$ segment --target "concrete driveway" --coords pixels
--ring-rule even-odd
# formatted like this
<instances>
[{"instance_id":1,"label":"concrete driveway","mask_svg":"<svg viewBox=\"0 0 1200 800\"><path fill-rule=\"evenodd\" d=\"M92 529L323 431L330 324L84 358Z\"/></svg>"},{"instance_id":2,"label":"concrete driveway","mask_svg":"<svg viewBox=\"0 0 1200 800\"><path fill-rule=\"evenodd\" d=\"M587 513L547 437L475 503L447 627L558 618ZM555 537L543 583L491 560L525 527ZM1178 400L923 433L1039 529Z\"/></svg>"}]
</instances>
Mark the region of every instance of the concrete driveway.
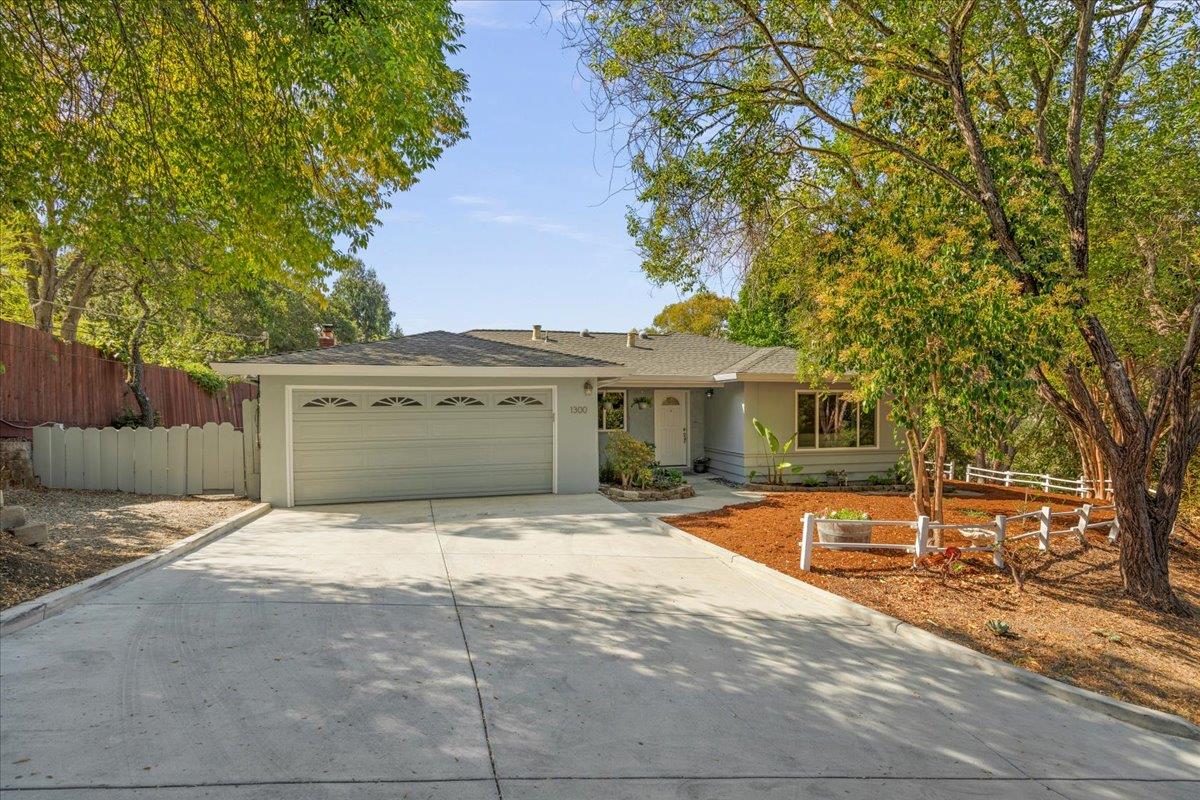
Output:
<instances>
[{"instance_id":1,"label":"concrete driveway","mask_svg":"<svg viewBox=\"0 0 1200 800\"><path fill-rule=\"evenodd\" d=\"M934 653L914 652L801 590L751 577L596 495L348 505L276 511L194 554L0 641L0 783L5 797L182 800L186 798L526 798L1193 798L1200 795L1200 743L1147 732L1003 680L979 676Z\"/></svg>"}]
</instances>

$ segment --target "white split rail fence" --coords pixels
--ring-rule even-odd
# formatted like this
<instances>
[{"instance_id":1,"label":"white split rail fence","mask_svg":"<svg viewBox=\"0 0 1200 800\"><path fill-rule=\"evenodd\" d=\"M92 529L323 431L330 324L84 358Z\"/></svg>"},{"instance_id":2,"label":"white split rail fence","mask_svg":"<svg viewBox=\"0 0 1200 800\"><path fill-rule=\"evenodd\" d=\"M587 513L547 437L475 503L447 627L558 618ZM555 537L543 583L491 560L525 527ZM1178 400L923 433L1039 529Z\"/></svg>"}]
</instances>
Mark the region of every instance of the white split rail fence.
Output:
<instances>
[{"instance_id":1,"label":"white split rail fence","mask_svg":"<svg viewBox=\"0 0 1200 800\"><path fill-rule=\"evenodd\" d=\"M955 461L951 460L943 464L943 475L946 480L953 480L955 477ZM934 465L932 460L926 460L925 465L931 469Z\"/></svg>"},{"instance_id":2,"label":"white split rail fence","mask_svg":"<svg viewBox=\"0 0 1200 800\"><path fill-rule=\"evenodd\" d=\"M243 400L244 430L238 430L230 423L148 428L65 428L59 424L34 428L33 455L34 471L43 485L52 488L115 490L140 494L185 495L206 492L225 492L257 498L259 494L259 463L256 400Z\"/></svg>"},{"instance_id":3,"label":"white split rail fence","mask_svg":"<svg viewBox=\"0 0 1200 800\"><path fill-rule=\"evenodd\" d=\"M1082 540L1087 530L1108 527L1109 541L1115 542L1120 526L1115 518L1098 522L1091 522L1093 512L1114 509L1112 505L1094 507L1088 503L1073 511L1053 512L1049 506L1043 506L1038 510L1010 516L997 515L993 523L936 523L923 514L915 520L855 520L820 518L811 512L804 515L801 541L800 569L809 572L814 549L843 550L894 550L913 554L915 566L925 555L949 549L930 544L930 534L936 530L956 529L966 538L987 543L955 548L960 552L991 552L993 562L998 569L1005 566L1003 553L1005 544L1037 536L1040 551L1050 551L1052 537L1070 535ZM821 542L817 536L817 526L822 522L859 526L906 527L914 530L913 543L857 542ZM1009 524L1028 519L1038 519L1038 529L1008 536ZM1074 517L1075 523L1055 530L1055 520L1063 520Z\"/></svg>"},{"instance_id":4,"label":"white split rail fence","mask_svg":"<svg viewBox=\"0 0 1200 800\"><path fill-rule=\"evenodd\" d=\"M1111 496L1112 490L1111 480L1104 480L1102 488L1098 481L1086 480L1082 475L1077 479L1067 479L1045 474L1012 471L992 470L967 464L965 476L966 482L991 483L1008 487L1017 486L1035 488L1047 492L1055 491L1074 494L1084 498L1090 495L1105 497Z\"/></svg>"}]
</instances>

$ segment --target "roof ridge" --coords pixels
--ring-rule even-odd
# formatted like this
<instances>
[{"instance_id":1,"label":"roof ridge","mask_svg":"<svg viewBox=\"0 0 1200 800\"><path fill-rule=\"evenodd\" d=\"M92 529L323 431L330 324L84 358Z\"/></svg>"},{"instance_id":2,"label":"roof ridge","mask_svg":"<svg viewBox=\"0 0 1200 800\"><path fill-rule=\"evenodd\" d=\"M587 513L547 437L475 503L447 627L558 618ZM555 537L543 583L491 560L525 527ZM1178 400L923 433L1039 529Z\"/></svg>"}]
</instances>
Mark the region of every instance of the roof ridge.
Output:
<instances>
[{"instance_id":1,"label":"roof ridge","mask_svg":"<svg viewBox=\"0 0 1200 800\"><path fill-rule=\"evenodd\" d=\"M457 334L451 334L457 336L465 336L479 341L491 343L498 343L509 347L513 347L540 354L548 350L531 347L526 344L520 344L509 342L498 342L495 340L480 336L475 336L470 331ZM562 355L568 355L572 357L593 362L597 365L621 367L626 365L605 359L567 353ZM474 329L477 330L486 330L484 329Z\"/></svg>"}]
</instances>

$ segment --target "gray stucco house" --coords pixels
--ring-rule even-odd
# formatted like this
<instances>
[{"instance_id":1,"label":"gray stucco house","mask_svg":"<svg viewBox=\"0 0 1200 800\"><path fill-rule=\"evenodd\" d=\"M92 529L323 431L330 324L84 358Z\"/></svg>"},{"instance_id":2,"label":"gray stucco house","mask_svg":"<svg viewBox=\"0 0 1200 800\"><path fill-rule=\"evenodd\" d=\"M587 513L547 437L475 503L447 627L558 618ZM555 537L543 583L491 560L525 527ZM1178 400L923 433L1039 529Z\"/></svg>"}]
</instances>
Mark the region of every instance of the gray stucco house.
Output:
<instances>
[{"instance_id":1,"label":"gray stucco house","mask_svg":"<svg viewBox=\"0 0 1200 800\"><path fill-rule=\"evenodd\" d=\"M837 385L818 391L795 380L796 351L784 347L758 348L700 335L545 331L535 326L524 330L436 331L373 342L343 345L212 365L221 374L252 376L260 381L261 490L263 499L278 506L346 501L551 492L576 493L595 491L608 435L620 429L654 445L660 463L688 470L694 460L707 455L712 473L741 483L752 471L765 472L766 459L751 422L756 417L783 438L799 433L790 461L805 468L799 479L833 469L846 470L851 480L885 472L903 452L888 421L886 404L867 409L844 398Z\"/></svg>"}]
</instances>

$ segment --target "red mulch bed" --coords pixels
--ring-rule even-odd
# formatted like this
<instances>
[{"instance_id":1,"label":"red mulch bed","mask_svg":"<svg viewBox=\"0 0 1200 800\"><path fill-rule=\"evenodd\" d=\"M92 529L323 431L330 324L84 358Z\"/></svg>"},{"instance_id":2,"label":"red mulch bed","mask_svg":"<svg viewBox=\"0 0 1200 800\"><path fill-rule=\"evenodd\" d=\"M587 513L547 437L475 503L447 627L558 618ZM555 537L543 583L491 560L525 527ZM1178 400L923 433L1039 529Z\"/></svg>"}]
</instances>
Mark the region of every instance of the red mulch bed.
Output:
<instances>
[{"instance_id":1,"label":"red mulch bed","mask_svg":"<svg viewBox=\"0 0 1200 800\"><path fill-rule=\"evenodd\" d=\"M1037 551L1036 536L1016 544L1018 560L1023 563L1024 588L1019 591L1011 576L992 567L990 554L966 554L962 570L951 573L934 564L914 570L912 555L899 552L814 550L811 573L799 570L799 544L803 513L845 508L867 511L873 519L914 519L912 503L906 495L829 492L775 494L760 502L667 519L673 525L795 577L965 645L1051 677L1128 701L1171 712L1200 723L1200 538L1195 527L1181 522L1172 543L1171 574L1175 592L1193 608L1191 618L1179 618L1145 609L1123 596L1116 546L1108 543L1105 528L1089 533L1087 550L1072 536L1054 537L1049 555ZM956 483L959 493L946 496L945 522L984 524L1000 513L1012 515L1050 505L1054 511L1075 510L1082 502L1077 498ZM912 542L912 530L881 527L873 529L873 541ZM999 638L985 626L993 618L1007 622L1018 638ZM954 531L947 531L945 545L968 543ZM1054 529L1067 527L1072 522L1055 520ZM1033 524L1008 529L1030 530Z\"/></svg>"}]
</instances>

